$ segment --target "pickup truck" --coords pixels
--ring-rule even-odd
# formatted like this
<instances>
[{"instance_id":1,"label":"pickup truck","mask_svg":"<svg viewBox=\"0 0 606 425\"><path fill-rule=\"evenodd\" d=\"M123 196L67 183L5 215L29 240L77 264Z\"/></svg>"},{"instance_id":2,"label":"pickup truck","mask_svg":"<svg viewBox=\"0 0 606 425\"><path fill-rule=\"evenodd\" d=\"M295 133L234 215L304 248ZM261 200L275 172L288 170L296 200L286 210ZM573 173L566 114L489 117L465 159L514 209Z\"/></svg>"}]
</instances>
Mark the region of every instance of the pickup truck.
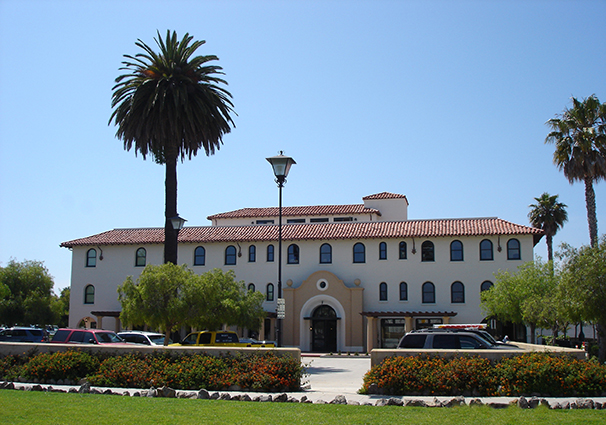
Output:
<instances>
[{"instance_id":1,"label":"pickup truck","mask_svg":"<svg viewBox=\"0 0 606 425\"><path fill-rule=\"evenodd\" d=\"M215 346L238 347L275 347L275 343L262 341L254 342L240 342L238 335L232 331L202 331L198 332L193 332L189 334L177 344L170 344L176 346Z\"/></svg>"}]
</instances>

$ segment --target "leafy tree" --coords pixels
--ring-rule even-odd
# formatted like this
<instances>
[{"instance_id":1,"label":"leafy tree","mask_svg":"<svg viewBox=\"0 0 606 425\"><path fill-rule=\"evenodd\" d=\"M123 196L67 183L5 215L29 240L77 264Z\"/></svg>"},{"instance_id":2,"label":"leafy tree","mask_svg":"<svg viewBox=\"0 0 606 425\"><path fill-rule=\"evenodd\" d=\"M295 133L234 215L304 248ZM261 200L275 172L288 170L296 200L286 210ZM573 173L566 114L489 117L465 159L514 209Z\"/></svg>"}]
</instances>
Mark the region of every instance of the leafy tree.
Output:
<instances>
[{"instance_id":1,"label":"leafy tree","mask_svg":"<svg viewBox=\"0 0 606 425\"><path fill-rule=\"evenodd\" d=\"M606 310L603 306L606 306L606 237L602 237L595 246L584 246L579 249L575 249L569 245L564 245L561 255L563 259L562 292L564 296L565 306L569 315L576 321L583 321L595 323L598 332L599 358L603 363L606 359Z\"/></svg>"},{"instance_id":2,"label":"leafy tree","mask_svg":"<svg viewBox=\"0 0 606 425\"><path fill-rule=\"evenodd\" d=\"M219 59L215 55L193 56L196 51L205 41L191 42L193 37L186 34L179 42L176 32L167 31L166 38L162 39L159 32L155 40L160 50L158 54L140 40L135 44L145 52L134 56L126 55L121 69L130 72L115 79L117 84L113 87L112 104L113 112L110 118L118 128L116 136L124 141L124 149L133 149L144 157L151 155L158 163L165 164L165 262L177 263L177 232L172 226L170 218L177 216L177 159L195 156L203 148L208 157L221 147L223 135L231 131L233 106L230 93L219 85L228 83L218 76L223 74L222 67L208 63Z\"/></svg>"},{"instance_id":3,"label":"leafy tree","mask_svg":"<svg viewBox=\"0 0 606 425\"><path fill-rule=\"evenodd\" d=\"M6 267L0 267L0 285L4 290L0 289L0 292L4 292L4 296L0 299L0 322L9 325L28 325L37 324L41 325L54 323L55 317L51 308L53 279L48 270L42 262L26 260L22 262L11 260Z\"/></svg>"},{"instance_id":4,"label":"leafy tree","mask_svg":"<svg viewBox=\"0 0 606 425\"><path fill-rule=\"evenodd\" d=\"M538 198L534 198L537 203L528 205L531 209L528 215L531 225L537 228L542 229L545 233L548 252L548 261L553 261L553 237L568 219L568 215L566 210L567 205L557 201L558 195L550 195L546 192Z\"/></svg>"},{"instance_id":5,"label":"leafy tree","mask_svg":"<svg viewBox=\"0 0 606 425\"><path fill-rule=\"evenodd\" d=\"M559 309L558 287L559 283L559 275L553 272L552 262L543 263L538 257L534 262L529 262L520 266L515 273L508 271L500 271L495 274L496 282L492 288L481 293L481 308L489 315L504 321L529 325L531 333L531 343L535 343L535 332L537 327L550 328L556 333L562 325Z\"/></svg>"},{"instance_id":6,"label":"leafy tree","mask_svg":"<svg viewBox=\"0 0 606 425\"><path fill-rule=\"evenodd\" d=\"M57 324L60 327L67 327L69 320L69 309L70 293L70 289L71 288L67 287L62 289L60 296L53 295L51 302L51 308L53 312L55 317L55 321L53 323Z\"/></svg>"},{"instance_id":7,"label":"leafy tree","mask_svg":"<svg viewBox=\"0 0 606 425\"><path fill-rule=\"evenodd\" d=\"M595 194L593 183L606 178L606 104L601 104L596 96L593 95L581 101L572 97L573 106L569 109L565 109L559 118L550 119L547 124L552 130L545 139L545 143L554 143L556 149L553 157L553 161L568 179L571 184L578 180L584 182L586 203L590 240L592 247L598 242L598 233Z\"/></svg>"}]
</instances>

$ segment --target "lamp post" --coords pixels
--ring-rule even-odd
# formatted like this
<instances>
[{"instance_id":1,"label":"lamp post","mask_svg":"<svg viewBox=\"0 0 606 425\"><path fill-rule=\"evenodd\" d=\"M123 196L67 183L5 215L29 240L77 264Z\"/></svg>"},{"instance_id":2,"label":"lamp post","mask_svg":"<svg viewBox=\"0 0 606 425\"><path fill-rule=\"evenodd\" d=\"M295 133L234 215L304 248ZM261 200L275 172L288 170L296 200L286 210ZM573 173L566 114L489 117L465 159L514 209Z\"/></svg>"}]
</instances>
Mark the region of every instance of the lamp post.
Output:
<instances>
[{"instance_id":1,"label":"lamp post","mask_svg":"<svg viewBox=\"0 0 606 425\"><path fill-rule=\"evenodd\" d=\"M293 158L283 155L283 151L280 151L280 154L266 159L272 166L273 170L279 190L279 218L278 227L279 231L278 236L278 302L279 305L283 303L282 298L282 189L291 166L296 163ZM278 312L277 324L276 328L278 348L282 346L282 326L283 312Z\"/></svg>"},{"instance_id":2,"label":"lamp post","mask_svg":"<svg viewBox=\"0 0 606 425\"><path fill-rule=\"evenodd\" d=\"M184 219L177 214L177 215L168 219L172 226L172 227L176 234L175 241L174 254L173 252L174 258L170 259L165 258L165 263L166 262L172 262L177 265L177 255L178 237L179 231L183 228L185 223L187 220ZM166 245L165 247L165 256L166 258Z\"/></svg>"}]
</instances>

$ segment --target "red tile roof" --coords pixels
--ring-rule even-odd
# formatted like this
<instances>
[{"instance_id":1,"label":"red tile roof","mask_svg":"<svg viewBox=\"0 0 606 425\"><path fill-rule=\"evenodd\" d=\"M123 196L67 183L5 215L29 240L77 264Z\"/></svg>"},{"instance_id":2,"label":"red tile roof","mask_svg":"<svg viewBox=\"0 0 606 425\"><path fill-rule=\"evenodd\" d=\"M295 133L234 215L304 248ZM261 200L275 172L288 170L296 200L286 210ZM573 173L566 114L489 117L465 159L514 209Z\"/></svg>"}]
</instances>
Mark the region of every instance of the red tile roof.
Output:
<instances>
[{"instance_id":1,"label":"red tile roof","mask_svg":"<svg viewBox=\"0 0 606 425\"><path fill-rule=\"evenodd\" d=\"M294 206L282 208L283 216L316 216L321 215L326 216L331 215L364 214L374 214L381 215L377 209L369 208L365 208L363 204L353 204L351 205L335 205L313 206ZM207 217L207 220L233 218L277 217L279 214L279 207L268 207L266 208L245 208L223 213L215 214Z\"/></svg>"},{"instance_id":2,"label":"red tile roof","mask_svg":"<svg viewBox=\"0 0 606 425\"><path fill-rule=\"evenodd\" d=\"M407 203L408 205L408 203L407 199L405 195L391 193L389 192L384 192L376 194L367 196L362 198L364 200L370 200L391 199L405 199Z\"/></svg>"},{"instance_id":3,"label":"red tile roof","mask_svg":"<svg viewBox=\"0 0 606 425\"><path fill-rule=\"evenodd\" d=\"M386 239L393 238L402 239L416 237L420 238L466 236L503 235L534 235L536 240L544 234L542 230L509 222L498 218L472 218L464 219L413 220L396 222L352 222L301 224L283 224L283 239L288 241L305 240L369 239L376 238ZM179 232L179 243L190 243L276 241L278 237L278 225L251 225L249 226L220 226L186 227ZM95 235L62 243L60 247L91 246L100 245L161 244L164 240L164 228L139 228L137 229L115 229Z\"/></svg>"}]
</instances>

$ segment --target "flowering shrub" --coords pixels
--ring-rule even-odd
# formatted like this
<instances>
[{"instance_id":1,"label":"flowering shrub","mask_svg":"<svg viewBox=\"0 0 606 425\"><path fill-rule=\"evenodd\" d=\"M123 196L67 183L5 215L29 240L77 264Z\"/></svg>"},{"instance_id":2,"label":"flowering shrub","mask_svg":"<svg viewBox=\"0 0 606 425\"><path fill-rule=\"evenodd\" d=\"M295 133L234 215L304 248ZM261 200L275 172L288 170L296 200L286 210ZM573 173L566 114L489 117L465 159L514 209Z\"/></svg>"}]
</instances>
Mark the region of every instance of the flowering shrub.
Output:
<instances>
[{"instance_id":1,"label":"flowering shrub","mask_svg":"<svg viewBox=\"0 0 606 425\"><path fill-rule=\"evenodd\" d=\"M391 357L374 367L365 375L363 387L360 392L367 393L372 384L376 384L383 393L396 395L438 395L513 396L539 394L546 396L593 396L606 394L606 367L593 360L580 360L570 357L559 357L544 353L528 353L522 355L493 362L483 358L463 356L450 359L423 355L408 357Z\"/></svg>"}]
</instances>

